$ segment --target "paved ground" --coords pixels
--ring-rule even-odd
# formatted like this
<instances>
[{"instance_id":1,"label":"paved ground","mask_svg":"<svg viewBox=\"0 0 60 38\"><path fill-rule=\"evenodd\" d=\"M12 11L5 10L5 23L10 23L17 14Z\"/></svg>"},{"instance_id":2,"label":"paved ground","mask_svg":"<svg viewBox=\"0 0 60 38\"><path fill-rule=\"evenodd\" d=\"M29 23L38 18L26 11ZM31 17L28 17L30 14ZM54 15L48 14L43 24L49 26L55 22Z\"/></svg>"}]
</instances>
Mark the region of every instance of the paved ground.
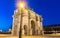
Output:
<instances>
[{"instance_id":1,"label":"paved ground","mask_svg":"<svg viewBox=\"0 0 60 38\"><path fill-rule=\"evenodd\" d=\"M60 38L60 37L51 37L39 36L23 36L23 38Z\"/></svg>"},{"instance_id":2,"label":"paved ground","mask_svg":"<svg viewBox=\"0 0 60 38\"><path fill-rule=\"evenodd\" d=\"M19 38L16 36L8 36L4 37L5 36L1 37L0 38Z\"/></svg>"},{"instance_id":3,"label":"paved ground","mask_svg":"<svg viewBox=\"0 0 60 38\"><path fill-rule=\"evenodd\" d=\"M60 34L58 35L53 34L51 35L48 34L44 36L22 36L22 38L60 38ZM18 36L12 36L5 34L0 34L0 38L18 38Z\"/></svg>"},{"instance_id":4,"label":"paved ground","mask_svg":"<svg viewBox=\"0 0 60 38\"><path fill-rule=\"evenodd\" d=\"M9 34L0 34L0 38L19 38L16 36L12 36Z\"/></svg>"},{"instance_id":5,"label":"paved ground","mask_svg":"<svg viewBox=\"0 0 60 38\"><path fill-rule=\"evenodd\" d=\"M60 38L60 37L48 37L36 36L24 36L21 38ZM7 37L9 36L5 37L0 37L1 38L19 38L17 36L13 36Z\"/></svg>"}]
</instances>

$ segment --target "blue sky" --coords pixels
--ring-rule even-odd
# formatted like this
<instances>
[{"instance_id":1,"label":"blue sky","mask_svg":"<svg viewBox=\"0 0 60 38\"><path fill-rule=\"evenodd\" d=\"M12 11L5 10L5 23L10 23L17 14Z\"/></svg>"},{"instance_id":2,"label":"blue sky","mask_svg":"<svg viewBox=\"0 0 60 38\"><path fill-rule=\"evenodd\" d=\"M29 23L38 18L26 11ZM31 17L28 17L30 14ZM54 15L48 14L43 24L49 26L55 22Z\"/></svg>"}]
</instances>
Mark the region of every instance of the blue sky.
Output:
<instances>
[{"instance_id":1,"label":"blue sky","mask_svg":"<svg viewBox=\"0 0 60 38\"><path fill-rule=\"evenodd\" d=\"M27 0L28 2L29 7L33 9L34 9L34 11L40 15L42 15L43 19L43 25L49 25L56 24L60 24L60 0ZM0 30L6 31L11 28L12 28L12 16L14 12L15 6L15 0L0 0Z\"/></svg>"}]
</instances>

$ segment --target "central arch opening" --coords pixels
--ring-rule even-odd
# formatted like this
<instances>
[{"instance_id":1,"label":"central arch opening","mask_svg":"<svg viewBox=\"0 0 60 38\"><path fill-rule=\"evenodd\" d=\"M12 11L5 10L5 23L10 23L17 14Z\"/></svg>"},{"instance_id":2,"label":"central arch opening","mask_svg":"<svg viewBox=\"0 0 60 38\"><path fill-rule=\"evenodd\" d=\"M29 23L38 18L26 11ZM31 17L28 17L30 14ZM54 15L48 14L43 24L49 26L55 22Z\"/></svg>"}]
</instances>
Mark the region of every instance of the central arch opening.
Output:
<instances>
[{"instance_id":1,"label":"central arch opening","mask_svg":"<svg viewBox=\"0 0 60 38\"><path fill-rule=\"evenodd\" d=\"M33 35L35 35L35 22L32 20L31 22L32 34Z\"/></svg>"}]
</instances>

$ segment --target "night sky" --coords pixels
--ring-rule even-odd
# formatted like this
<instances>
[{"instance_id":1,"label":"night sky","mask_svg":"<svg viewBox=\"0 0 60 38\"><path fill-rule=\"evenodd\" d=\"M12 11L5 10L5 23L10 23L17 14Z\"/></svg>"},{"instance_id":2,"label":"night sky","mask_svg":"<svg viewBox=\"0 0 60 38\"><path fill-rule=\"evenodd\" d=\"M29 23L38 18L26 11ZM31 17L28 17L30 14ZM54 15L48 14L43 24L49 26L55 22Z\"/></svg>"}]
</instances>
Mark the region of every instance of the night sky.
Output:
<instances>
[{"instance_id":1,"label":"night sky","mask_svg":"<svg viewBox=\"0 0 60 38\"><path fill-rule=\"evenodd\" d=\"M60 24L60 0L28 0L28 4L30 8L34 10L37 14L41 15L43 19L43 24L44 26L49 25L56 24ZM0 0L0 30L4 30L2 31L5 32L9 30L11 27L12 29L12 20L13 20L12 16L14 13L15 7L16 9L15 5L16 1L14 0Z\"/></svg>"}]
</instances>

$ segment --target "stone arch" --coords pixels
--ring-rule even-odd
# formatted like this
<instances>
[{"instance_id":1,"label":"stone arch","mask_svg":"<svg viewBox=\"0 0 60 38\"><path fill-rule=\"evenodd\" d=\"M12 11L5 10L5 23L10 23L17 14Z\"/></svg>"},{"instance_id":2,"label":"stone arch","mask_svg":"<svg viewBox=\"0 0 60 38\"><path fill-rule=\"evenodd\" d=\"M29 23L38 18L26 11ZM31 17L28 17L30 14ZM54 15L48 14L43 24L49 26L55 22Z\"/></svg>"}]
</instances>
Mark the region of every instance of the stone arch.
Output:
<instances>
[{"instance_id":1,"label":"stone arch","mask_svg":"<svg viewBox=\"0 0 60 38\"><path fill-rule=\"evenodd\" d=\"M31 23L32 35L35 35L35 23L32 19Z\"/></svg>"},{"instance_id":2,"label":"stone arch","mask_svg":"<svg viewBox=\"0 0 60 38\"><path fill-rule=\"evenodd\" d=\"M27 35L27 25L24 25L24 35Z\"/></svg>"},{"instance_id":3,"label":"stone arch","mask_svg":"<svg viewBox=\"0 0 60 38\"><path fill-rule=\"evenodd\" d=\"M38 21L38 16L36 16L36 21Z\"/></svg>"},{"instance_id":4,"label":"stone arch","mask_svg":"<svg viewBox=\"0 0 60 38\"><path fill-rule=\"evenodd\" d=\"M42 22L42 18L40 16L40 22Z\"/></svg>"}]
</instances>

